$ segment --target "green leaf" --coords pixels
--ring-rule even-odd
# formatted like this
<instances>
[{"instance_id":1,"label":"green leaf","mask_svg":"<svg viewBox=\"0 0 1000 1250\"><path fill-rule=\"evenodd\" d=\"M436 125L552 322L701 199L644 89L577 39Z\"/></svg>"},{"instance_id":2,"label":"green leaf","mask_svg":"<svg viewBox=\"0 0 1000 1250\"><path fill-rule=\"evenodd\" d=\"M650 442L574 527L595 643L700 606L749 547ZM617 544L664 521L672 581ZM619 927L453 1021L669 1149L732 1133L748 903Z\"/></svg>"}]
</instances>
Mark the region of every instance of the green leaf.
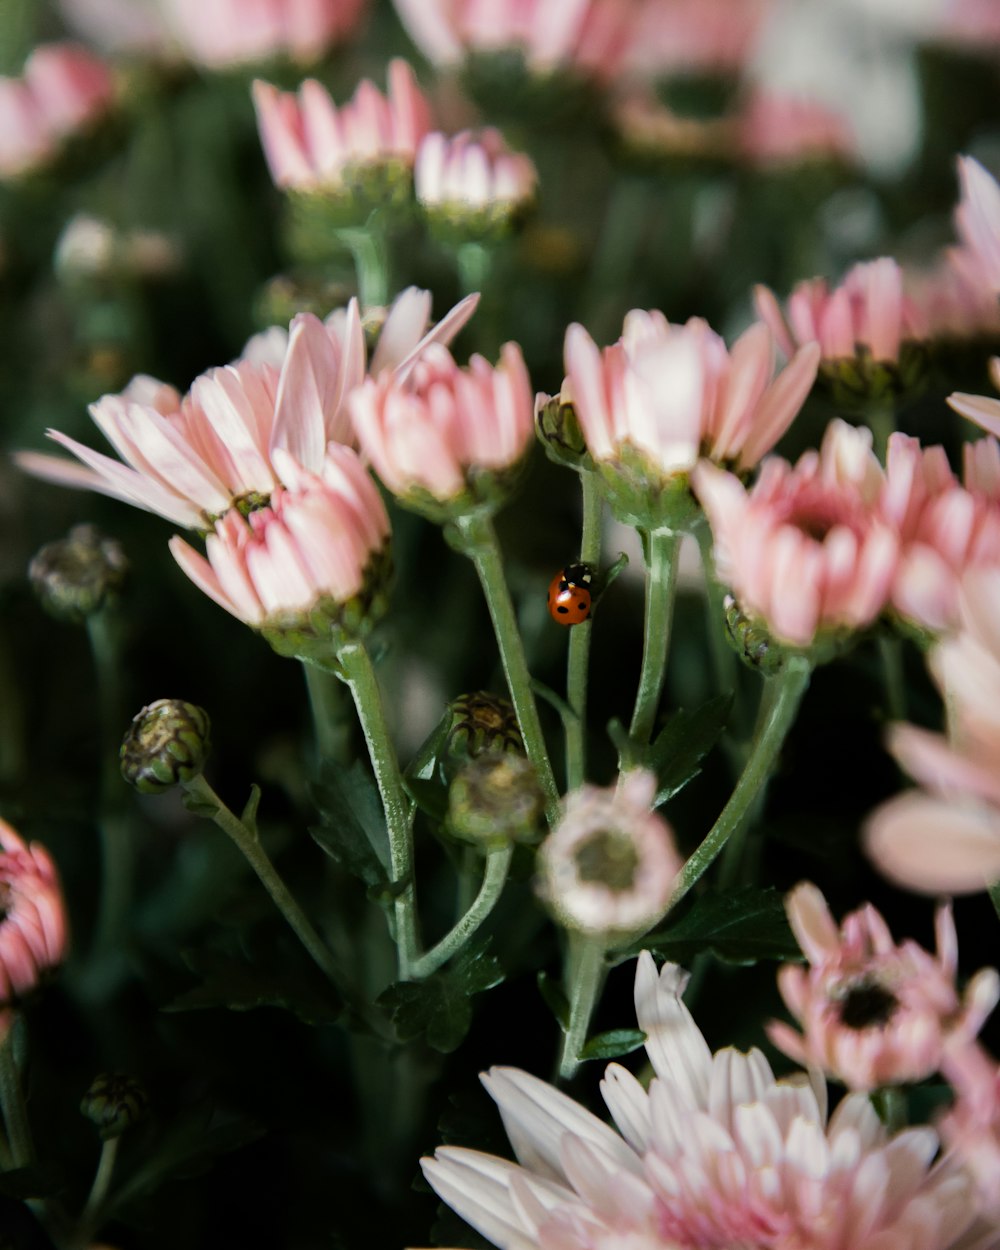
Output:
<instances>
[{"instance_id":1,"label":"green leaf","mask_svg":"<svg viewBox=\"0 0 1000 1250\"><path fill-rule=\"evenodd\" d=\"M185 808L193 814L205 819L214 820L221 809L219 804L203 797L184 790L182 797L182 801Z\"/></svg>"},{"instance_id":2,"label":"green leaf","mask_svg":"<svg viewBox=\"0 0 1000 1250\"><path fill-rule=\"evenodd\" d=\"M240 817L241 822L252 832L257 833L257 812L261 796L261 789L255 782L251 787L251 791Z\"/></svg>"},{"instance_id":3,"label":"green leaf","mask_svg":"<svg viewBox=\"0 0 1000 1250\"><path fill-rule=\"evenodd\" d=\"M568 1000L560 984L543 971L539 971L537 978L538 988L544 1001L551 1011L564 1034L568 1030L570 1011Z\"/></svg>"},{"instance_id":4,"label":"green leaf","mask_svg":"<svg viewBox=\"0 0 1000 1250\"><path fill-rule=\"evenodd\" d=\"M448 808L448 788L438 781L413 777L403 779L404 788L420 809L433 821L439 825L444 823Z\"/></svg>"},{"instance_id":5,"label":"green leaf","mask_svg":"<svg viewBox=\"0 0 1000 1250\"><path fill-rule=\"evenodd\" d=\"M369 888L383 885L388 879L388 841L381 801L373 781L359 762L347 769L329 765L325 768L319 781L311 787L311 794L321 815L322 823L309 829L310 834L319 846L341 867L361 879Z\"/></svg>"},{"instance_id":6,"label":"green leaf","mask_svg":"<svg viewBox=\"0 0 1000 1250\"><path fill-rule=\"evenodd\" d=\"M646 1039L645 1031L634 1028L620 1028L598 1034L589 1039L579 1052L579 1059L584 1061L591 1060L608 1060L632 1053L643 1045Z\"/></svg>"},{"instance_id":7,"label":"green leaf","mask_svg":"<svg viewBox=\"0 0 1000 1250\"><path fill-rule=\"evenodd\" d=\"M390 1015L399 1040L405 1043L424 1035L429 1046L443 1053L453 1052L465 1037L472 1020L471 997L498 984L504 979L498 960L488 953L486 944L473 942L453 960L450 967L420 982L402 982L392 985L379 996L378 1003Z\"/></svg>"},{"instance_id":8,"label":"green leaf","mask_svg":"<svg viewBox=\"0 0 1000 1250\"><path fill-rule=\"evenodd\" d=\"M801 953L787 920L782 894L772 887L763 888L747 886L724 892L712 891L701 895L681 918L669 921L665 927L648 934L630 946L627 953L632 956L645 948L671 961L688 966L697 955L707 950L724 962L739 965L750 965L762 960L801 960Z\"/></svg>"},{"instance_id":9,"label":"green leaf","mask_svg":"<svg viewBox=\"0 0 1000 1250\"><path fill-rule=\"evenodd\" d=\"M340 1005L325 982L307 966L287 957L274 959L273 963L250 962L244 957L213 950L195 950L182 951L182 958L192 972L200 978L200 984L182 993L161 1009L168 1013L217 1008L244 1011L265 1007L275 1007L290 1011L305 1023L314 1025L332 1023L341 1017Z\"/></svg>"},{"instance_id":10,"label":"green leaf","mask_svg":"<svg viewBox=\"0 0 1000 1250\"><path fill-rule=\"evenodd\" d=\"M713 698L692 712L680 709L671 717L650 748L645 764L656 773L659 784L654 806L659 806L674 796L699 773L701 760L715 745L725 728L733 700L732 693L727 693Z\"/></svg>"}]
</instances>

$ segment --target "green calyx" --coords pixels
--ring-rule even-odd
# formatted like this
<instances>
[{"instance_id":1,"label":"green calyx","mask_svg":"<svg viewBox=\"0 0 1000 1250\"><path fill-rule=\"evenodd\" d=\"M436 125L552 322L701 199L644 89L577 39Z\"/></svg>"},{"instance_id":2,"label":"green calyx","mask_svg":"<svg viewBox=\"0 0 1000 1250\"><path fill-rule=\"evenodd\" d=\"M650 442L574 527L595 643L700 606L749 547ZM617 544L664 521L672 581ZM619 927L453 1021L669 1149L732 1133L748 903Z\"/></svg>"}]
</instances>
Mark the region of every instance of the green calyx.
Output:
<instances>
[{"instance_id":1,"label":"green calyx","mask_svg":"<svg viewBox=\"0 0 1000 1250\"><path fill-rule=\"evenodd\" d=\"M81 1113L95 1125L102 1140L107 1141L119 1136L143 1118L148 1110L148 1097L142 1083L125 1073L100 1074L93 1082L83 1097L80 1106Z\"/></svg>"},{"instance_id":2,"label":"green calyx","mask_svg":"<svg viewBox=\"0 0 1000 1250\"><path fill-rule=\"evenodd\" d=\"M670 529L678 532L692 529L702 516L701 509L691 491L687 471L678 471L666 474L644 453L627 444L622 444L614 460L596 460L595 466L601 491L617 519L640 530Z\"/></svg>"},{"instance_id":3,"label":"green calyx","mask_svg":"<svg viewBox=\"0 0 1000 1250\"><path fill-rule=\"evenodd\" d=\"M177 784L193 780L202 772L210 750L210 722L207 713L198 706L176 699L161 699L143 708L133 720L120 748L120 765L123 778L142 793L159 793Z\"/></svg>"},{"instance_id":4,"label":"green calyx","mask_svg":"<svg viewBox=\"0 0 1000 1250\"><path fill-rule=\"evenodd\" d=\"M859 345L853 357L821 361L819 376L837 408L863 416L872 408L897 407L918 397L926 387L928 376L929 352L925 343L909 340L901 344L898 363L875 359L867 348Z\"/></svg>"},{"instance_id":5,"label":"green calyx","mask_svg":"<svg viewBox=\"0 0 1000 1250\"><path fill-rule=\"evenodd\" d=\"M449 704L447 716L449 722L439 759L446 776L452 776L469 762L483 756L526 755L513 704L507 699L488 692L479 691L461 695Z\"/></svg>"},{"instance_id":6,"label":"green calyx","mask_svg":"<svg viewBox=\"0 0 1000 1250\"><path fill-rule=\"evenodd\" d=\"M513 754L484 754L465 765L455 778L449 790L447 829L455 838L490 848L512 841L519 842L534 841L538 836L545 808L545 798L533 767L525 756Z\"/></svg>"}]
</instances>

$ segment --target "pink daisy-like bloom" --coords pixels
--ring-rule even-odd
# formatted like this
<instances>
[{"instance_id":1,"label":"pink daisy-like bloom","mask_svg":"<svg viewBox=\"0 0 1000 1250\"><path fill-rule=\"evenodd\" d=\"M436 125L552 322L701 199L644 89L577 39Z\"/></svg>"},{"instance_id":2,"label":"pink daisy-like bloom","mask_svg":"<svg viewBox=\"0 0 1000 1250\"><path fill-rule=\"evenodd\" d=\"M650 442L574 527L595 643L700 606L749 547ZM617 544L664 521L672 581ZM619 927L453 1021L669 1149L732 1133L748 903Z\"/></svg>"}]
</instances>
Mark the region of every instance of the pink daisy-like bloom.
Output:
<instances>
[{"instance_id":1,"label":"pink daisy-like bloom","mask_svg":"<svg viewBox=\"0 0 1000 1250\"><path fill-rule=\"evenodd\" d=\"M925 788L890 799L869 816L865 833L866 849L880 871L905 887L935 895L982 891L1000 878L1000 629L1000 567L969 569L962 578L959 594L959 631L939 642L930 654L929 667L943 697L948 718L947 737L904 723L891 727L887 744L903 768Z\"/></svg>"},{"instance_id":2,"label":"pink daisy-like bloom","mask_svg":"<svg viewBox=\"0 0 1000 1250\"><path fill-rule=\"evenodd\" d=\"M825 1091L799 1076L776 1081L763 1054L727 1048L713 1055L680 998L687 976L669 963L658 973L649 953L639 956L635 985L636 1015L654 1075L647 1089L618 1063L608 1066L600 1089L620 1134L561 1092L523 1071L496 1067L481 1078L498 1105L518 1163L465 1148L443 1147L421 1164L432 1187L465 1220L501 1250L817 1250L947 1250L986 1245L997 1235L976 1227L970 1176L947 1163L931 1166L939 1141L931 1128L912 1128L889 1137L865 1094L848 1095L827 1120Z\"/></svg>"},{"instance_id":3,"label":"pink daisy-like bloom","mask_svg":"<svg viewBox=\"0 0 1000 1250\"><path fill-rule=\"evenodd\" d=\"M758 89L744 103L738 119L737 144L739 154L752 164L768 167L789 167L820 160L854 163L858 160L857 145L845 118L819 101L792 96L784 96Z\"/></svg>"},{"instance_id":4,"label":"pink daisy-like bloom","mask_svg":"<svg viewBox=\"0 0 1000 1250\"><path fill-rule=\"evenodd\" d=\"M869 904L846 916L838 930L822 893L810 883L799 884L786 899L787 916L809 966L785 964L778 973L778 985L786 1005L802 1030L774 1021L767 1030L772 1042L799 1065L818 1068L855 1090L872 1090L886 1085L916 1082L939 1070L945 1053L972 1041L1000 998L1000 978L994 968L983 969L972 978L961 997L956 990L957 940L950 905L941 905L936 914L937 956L932 956L910 939L897 946L881 914Z\"/></svg>"},{"instance_id":5,"label":"pink daisy-like bloom","mask_svg":"<svg viewBox=\"0 0 1000 1250\"><path fill-rule=\"evenodd\" d=\"M305 470L287 453L277 449L274 458L285 485L275 488L268 506L252 512L245 520L235 509L226 513L206 539L206 559L177 535L170 542L170 550L187 576L216 603L254 629L277 628L305 617L320 604L346 604L365 589L367 574L387 546L390 525L379 491L355 451L332 443L318 474Z\"/></svg>"},{"instance_id":6,"label":"pink daisy-like bloom","mask_svg":"<svg viewBox=\"0 0 1000 1250\"><path fill-rule=\"evenodd\" d=\"M39 843L25 843L7 823L0 819L0 1009L12 1005L36 986L45 973L63 962L68 951L68 928L65 906L55 866L47 851Z\"/></svg>"},{"instance_id":7,"label":"pink daisy-like bloom","mask_svg":"<svg viewBox=\"0 0 1000 1250\"><path fill-rule=\"evenodd\" d=\"M927 337L933 341L967 341L981 338L1000 339L1000 302L997 298L997 292L986 280L977 258L967 247L948 247L928 269L920 271L909 270L904 274L907 294L919 310L927 330Z\"/></svg>"},{"instance_id":8,"label":"pink daisy-like bloom","mask_svg":"<svg viewBox=\"0 0 1000 1250\"><path fill-rule=\"evenodd\" d=\"M317 61L332 47L348 39L356 30L366 6L365 0L249 0L160 0L169 24L189 58L196 63L212 68L261 62L283 56L305 65Z\"/></svg>"},{"instance_id":9,"label":"pink daisy-like bloom","mask_svg":"<svg viewBox=\"0 0 1000 1250\"><path fill-rule=\"evenodd\" d=\"M177 51L159 0L59 0L59 10L66 23L89 41L108 53L117 55L170 56Z\"/></svg>"},{"instance_id":10,"label":"pink daisy-like bloom","mask_svg":"<svg viewBox=\"0 0 1000 1250\"><path fill-rule=\"evenodd\" d=\"M775 376L775 340L766 326L756 322L729 349L704 320L695 317L683 325L670 324L661 312L633 310L626 315L621 338L612 346L600 350L583 327L575 323L567 329L564 353L568 384L589 451L596 461L617 462L627 448L639 453L648 462L651 472L665 479L691 470L702 456L743 472L752 469L788 428L812 387L820 351L812 343L795 353L789 365Z\"/></svg>"},{"instance_id":11,"label":"pink daisy-like bloom","mask_svg":"<svg viewBox=\"0 0 1000 1250\"><path fill-rule=\"evenodd\" d=\"M938 1130L947 1147L975 1178L980 1208L987 1217L1000 1224L1000 1067L979 1045L971 1045L955 1051L947 1057L943 1069L956 1094L951 1110L938 1122Z\"/></svg>"},{"instance_id":12,"label":"pink daisy-like bloom","mask_svg":"<svg viewBox=\"0 0 1000 1250\"><path fill-rule=\"evenodd\" d=\"M764 24L774 7L773 0L655 0L640 7L627 62L628 68L650 77L709 73L738 75L746 68Z\"/></svg>"},{"instance_id":13,"label":"pink daisy-like bloom","mask_svg":"<svg viewBox=\"0 0 1000 1250\"><path fill-rule=\"evenodd\" d=\"M682 864L669 824L651 808L657 788L655 775L640 770L623 775L620 785L606 790L586 785L566 796L559 821L538 850L539 891L565 927L589 934L643 933L665 914Z\"/></svg>"},{"instance_id":14,"label":"pink daisy-like bloom","mask_svg":"<svg viewBox=\"0 0 1000 1250\"><path fill-rule=\"evenodd\" d=\"M533 428L533 394L519 346L509 342L502 347L498 366L475 354L466 368L460 368L444 345L433 344L424 351L406 379L390 376L368 380L349 397L354 429L362 450L385 485L404 501L428 498L441 504L460 506L466 501L489 502L495 477L520 464L531 443Z\"/></svg>"},{"instance_id":15,"label":"pink daisy-like bloom","mask_svg":"<svg viewBox=\"0 0 1000 1250\"><path fill-rule=\"evenodd\" d=\"M392 165L412 170L418 145L430 129L430 106L418 87L409 63L395 58L388 66L388 93L385 97L369 79L361 80L350 103L337 107L324 87L312 78L302 83L297 94L280 91L269 83L259 80L254 83L253 95L262 145L271 175L280 188L298 191L341 191L364 170Z\"/></svg>"},{"instance_id":16,"label":"pink daisy-like bloom","mask_svg":"<svg viewBox=\"0 0 1000 1250\"><path fill-rule=\"evenodd\" d=\"M146 377L136 378L122 394L105 396L90 407L91 416L125 463L97 452L55 430L48 436L72 452L83 465L29 451L15 457L21 469L58 484L96 490L153 512L187 528L205 528L234 504L254 506L282 481L273 461L276 451L287 450L306 470L320 471L328 443L352 441L346 398L365 379L365 347L358 305L353 301L323 322L311 314L298 314L287 332L277 327L251 340L241 360L200 376L183 399L173 388ZM429 294L412 287L397 298L386 319L370 367L376 377L395 371L404 377L432 341L450 341L473 312L479 297L470 295L428 332Z\"/></svg>"},{"instance_id":17,"label":"pink daisy-like bloom","mask_svg":"<svg viewBox=\"0 0 1000 1250\"><path fill-rule=\"evenodd\" d=\"M996 292L1000 292L1000 186L979 162L970 157L958 157L958 169L962 196L955 212L955 222L960 239L978 260L983 279Z\"/></svg>"},{"instance_id":18,"label":"pink daisy-like bloom","mask_svg":"<svg viewBox=\"0 0 1000 1250\"><path fill-rule=\"evenodd\" d=\"M434 220L461 225L479 219L487 226L503 227L523 212L533 201L537 182L537 170L526 154L510 151L498 129L487 128L479 132L465 131L450 137L434 131L424 138L417 153L414 177L414 187L417 200Z\"/></svg>"},{"instance_id":19,"label":"pink daisy-like bloom","mask_svg":"<svg viewBox=\"0 0 1000 1250\"><path fill-rule=\"evenodd\" d=\"M898 564L899 538L878 512L885 476L871 448L871 432L837 420L829 425L819 451L807 451L794 466L775 456L764 461L757 483L748 491L738 479L704 460L692 474L692 485L707 515L713 535L716 569L720 580L729 586L744 611L763 620L775 639L800 648L811 645L821 631L857 630L872 623L886 606Z\"/></svg>"}]
</instances>

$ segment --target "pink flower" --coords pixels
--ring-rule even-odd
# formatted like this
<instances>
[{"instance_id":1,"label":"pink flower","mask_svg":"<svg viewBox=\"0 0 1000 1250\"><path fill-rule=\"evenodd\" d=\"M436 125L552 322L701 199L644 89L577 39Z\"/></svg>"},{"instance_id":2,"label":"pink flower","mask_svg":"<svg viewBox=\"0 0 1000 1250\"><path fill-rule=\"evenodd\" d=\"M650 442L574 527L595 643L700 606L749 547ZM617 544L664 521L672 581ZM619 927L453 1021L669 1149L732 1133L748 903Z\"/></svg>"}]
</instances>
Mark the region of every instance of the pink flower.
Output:
<instances>
[{"instance_id":1,"label":"pink flower","mask_svg":"<svg viewBox=\"0 0 1000 1250\"><path fill-rule=\"evenodd\" d=\"M533 429L533 399L529 379L519 347L510 342L501 349L500 363L494 367L479 355L472 356L468 368L460 368L445 347L436 344L426 349L406 380L388 376L368 381L350 396L350 409L360 447L390 491L409 501L424 494L443 504L460 506L470 500L489 502L494 477L519 464L530 446Z\"/></svg>"},{"instance_id":2,"label":"pink flower","mask_svg":"<svg viewBox=\"0 0 1000 1250\"><path fill-rule=\"evenodd\" d=\"M188 577L213 600L243 622L260 630L299 626L316 608L343 606L367 589L366 581L389 539L389 523L379 492L354 450L331 444L318 474L304 470L285 451L275 451L275 461L285 485L275 488L268 506L252 512L244 519L237 510L229 510L206 538L207 560L177 535L170 542L171 552Z\"/></svg>"},{"instance_id":3,"label":"pink flower","mask_svg":"<svg viewBox=\"0 0 1000 1250\"><path fill-rule=\"evenodd\" d=\"M273 454L283 449L308 471L319 472L328 442L351 440L346 400L365 377L365 347L358 307L354 301L322 322L310 314L296 315L287 331L276 328L251 340L239 362L201 374L183 400L173 388L140 376L121 394L105 396L90 407L91 415L125 463L96 452L55 430L48 435L73 453L84 465L28 451L15 457L22 468L49 481L99 491L158 514L187 528L204 528L236 503L251 507L265 499L280 481ZM404 377L429 342L450 341L473 312L478 296L465 299L428 333L429 293L410 288L397 298L385 321L370 367L376 376L396 370Z\"/></svg>"},{"instance_id":4,"label":"pink flower","mask_svg":"<svg viewBox=\"0 0 1000 1250\"><path fill-rule=\"evenodd\" d=\"M600 1089L620 1134L562 1093L522 1070L494 1068L481 1078L499 1108L518 1163L464 1148L444 1147L422 1162L425 1176L442 1199L492 1243L507 1250L841 1250L941 1250L979 1244L969 1176L947 1163L931 1167L938 1139L930 1128L913 1128L889 1137L865 1094L848 1095L827 1121L825 1093L801 1076L776 1081L764 1056L756 1049L745 1055L729 1047L713 1055L680 998L687 977L674 965L666 964L658 976L652 957L645 951L638 960L635 985L636 1012L654 1074L647 1089L618 1063L608 1066Z\"/></svg>"},{"instance_id":5,"label":"pink flower","mask_svg":"<svg viewBox=\"0 0 1000 1250\"><path fill-rule=\"evenodd\" d=\"M898 562L899 538L878 512L885 478L871 447L871 433L837 420L829 425L819 452L807 451L794 467L775 456L764 461L757 482L748 492L736 477L702 461L691 480L711 525L718 578L730 587L744 611L762 619L774 637L792 646L809 646L821 631L856 630L872 623L886 606Z\"/></svg>"},{"instance_id":6,"label":"pink flower","mask_svg":"<svg viewBox=\"0 0 1000 1250\"><path fill-rule=\"evenodd\" d=\"M1000 977L994 969L983 969L972 978L961 998L956 990L957 940L950 906L942 905L936 913L937 958L909 940L897 946L881 914L869 904L846 917L838 931L822 893L810 883L802 883L786 898L786 910L793 930L809 966L783 965L777 982L786 1005L803 1032L774 1021L767 1030L772 1042L795 1062L819 1069L857 1090L872 1090L885 1085L916 1082L940 1070L944 1054L974 1039L1000 997Z\"/></svg>"},{"instance_id":7,"label":"pink flower","mask_svg":"<svg viewBox=\"0 0 1000 1250\"><path fill-rule=\"evenodd\" d=\"M108 111L113 101L114 85L110 72L103 62L81 46L69 42L37 46L28 58L21 78L0 77L0 178L16 177L52 159L65 139L98 119Z\"/></svg>"},{"instance_id":8,"label":"pink flower","mask_svg":"<svg viewBox=\"0 0 1000 1250\"><path fill-rule=\"evenodd\" d=\"M956 227L961 240L978 260L983 279L995 291L1000 291L1000 187L992 176L972 157L958 157L958 168L961 187L961 199L955 211Z\"/></svg>"},{"instance_id":9,"label":"pink flower","mask_svg":"<svg viewBox=\"0 0 1000 1250\"><path fill-rule=\"evenodd\" d=\"M969 1045L949 1055L943 1070L955 1091L955 1103L938 1124L940 1134L947 1147L976 1179L980 1209L994 1221L1000 1221L1000 1067L977 1045Z\"/></svg>"},{"instance_id":10,"label":"pink flower","mask_svg":"<svg viewBox=\"0 0 1000 1250\"><path fill-rule=\"evenodd\" d=\"M173 41L159 0L59 0L59 8L65 21L83 36L109 53L158 55L172 51Z\"/></svg>"},{"instance_id":11,"label":"pink flower","mask_svg":"<svg viewBox=\"0 0 1000 1250\"><path fill-rule=\"evenodd\" d=\"M160 0L181 44L192 61L214 68L265 61L282 55L300 63L311 63L318 60L333 46L347 39L355 32L365 7L365 0Z\"/></svg>"},{"instance_id":12,"label":"pink flower","mask_svg":"<svg viewBox=\"0 0 1000 1250\"><path fill-rule=\"evenodd\" d=\"M414 178L416 198L432 215L432 219L461 225L479 216L485 225L505 226L533 201L538 174L533 163L524 153L511 152L499 131L489 127L480 132L465 131L450 138L438 132L429 133L423 140L417 154Z\"/></svg>"},{"instance_id":13,"label":"pink flower","mask_svg":"<svg viewBox=\"0 0 1000 1250\"><path fill-rule=\"evenodd\" d=\"M745 68L773 4L771 0L658 0L654 3L639 6L634 35L627 62L630 69L652 77L711 73L739 75Z\"/></svg>"},{"instance_id":14,"label":"pink flower","mask_svg":"<svg viewBox=\"0 0 1000 1250\"><path fill-rule=\"evenodd\" d=\"M925 338L925 328L918 309L903 292L902 272L894 259L882 258L853 266L839 285L831 291L823 278L798 283L788 300L786 312L782 311L773 293L765 286L755 287L755 302L758 314L770 327L786 355L791 355L798 346L815 341L820 344L824 362L850 359L863 352L877 362L898 364L904 340Z\"/></svg>"},{"instance_id":15,"label":"pink flower","mask_svg":"<svg viewBox=\"0 0 1000 1250\"><path fill-rule=\"evenodd\" d=\"M34 988L45 973L63 962L68 948L68 931L65 907L56 869L47 851L38 843L26 844L7 823L0 819L0 1008L9 1006Z\"/></svg>"},{"instance_id":16,"label":"pink flower","mask_svg":"<svg viewBox=\"0 0 1000 1250\"><path fill-rule=\"evenodd\" d=\"M996 566L966 571L959 592L959 632L936 645L929 658L930 669L945 701L948 717L948 737L906 724L891 728L887 744L902 766L925 790L907 792L883 804L868 819L865 835L866 849L882 873L908 888L934 894L978 892L1000 878L1000 633L1000 570Z\"/></svg>"},{"instance_id":17,"label":"pink flower","mask_svg":"<svg viewBox=\"0 0 1000 1250\"><path fill-rule=\"evenodd\" d=\"M538 854L539 890L564 927L592 934L639 934L651 928L666 912L682 863L669 826L652 808L657 786L654 774L640 771L624 774L617 788L601 789L589 785L566 795L560 820L543 843Z\"/></svg>"},{"instance_id":18,"label":"pink flower","mask_svg":"<svg viewBox=\"0 0 1000 1250\"><path fill-rule=\"evenodd\" d=\"M792 166L818 160L838 160L848 164L858 160L857 146L846 119L818 101L756 90L744 104L739 119L738 144L741 155L752 163L767 166Z\"/></svg>"},{"instance_id":19,"label":"pink flower","mask_svg":"<svg viewBox=\"0 0 1000 1250\"><path fill-rule=\"evenodd\" d=\"M260 80L254 82L253 94L262 144L272 177L279 187L300 191L341 190L364 169L394 164L412 170L418 145L430 128L430 109L407 62L396 58L388 64L389 94L384 97L370 80L362 80L349 103L338 108L322 85L311 78L302 83L297 97Z\"/></svg>"},{"instance_id":20,"label":"pink flower","mask_svg":"<svg viewBox=\"0 0 1000 1250\"><path fill-rule=\"evenodd\" d=\"M568 383L589 450L596 461L619 461L627 447L647 459L651 472L664 478L692 470L702 455L742 471L752 468L788 428L806 398L815 377L819 354L814 345L804 347L784 370L774 377L774 341L766 326L756 322L727 350L723 339L697 317L680 326L669 323L661 312L634 310L627 315L619 342L600 351L582 325L572 324L566 333L565 360Z\"/></svg>"},{"instance_id":21,"label":"pink flower","mask_svg":"<svg viewBox=\"0 0 1000 1250\"><path fill-rule=\"evenodd\" d=\"M931 267L924 271L907 271L905 277L907 293L917 308L926 326L928 338L935 340L967 340L981 338L1000 339L1000 302L997 298L997 291L986 281L977 257L967 247L948 247Z\"/></svg>"}]
</instances>

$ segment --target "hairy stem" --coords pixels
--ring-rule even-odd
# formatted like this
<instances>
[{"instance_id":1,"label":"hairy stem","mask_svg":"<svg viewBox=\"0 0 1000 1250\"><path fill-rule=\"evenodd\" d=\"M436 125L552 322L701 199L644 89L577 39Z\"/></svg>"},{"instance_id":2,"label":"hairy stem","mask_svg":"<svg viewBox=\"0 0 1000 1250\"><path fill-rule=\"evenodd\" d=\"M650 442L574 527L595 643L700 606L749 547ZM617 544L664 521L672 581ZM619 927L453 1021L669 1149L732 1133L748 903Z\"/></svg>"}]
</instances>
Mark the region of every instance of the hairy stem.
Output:
<instances>
[{"instance_id":1,"label":"hairy stem","mask_svg":"<svg viewBox=\"0 0 1000 1250\"><path fill-rule=\"evenodd\" d=\"M629 736L637 742L648 743L652 736L666 673L676 581L676 568L680 535L664 527L648 532L643 654L638 691Z\"/></svg>"},{"instance_id":2,"label":"hairy stem","mask_svg":"<svg viewBox=\"0 0 1000 1250\"><path fill-rule=\"evenodd\" d=\"M567 666L567 700L574 715L565 721L566 765L567 789L572 790L584 784L586 763L586 719L587 689L592 623L590 618L570 629ZM581 473L583 519L580 556L583 562L596 566L601 555L601 525L602 505L595 472Z\"/></svg>"}]
</instances>

